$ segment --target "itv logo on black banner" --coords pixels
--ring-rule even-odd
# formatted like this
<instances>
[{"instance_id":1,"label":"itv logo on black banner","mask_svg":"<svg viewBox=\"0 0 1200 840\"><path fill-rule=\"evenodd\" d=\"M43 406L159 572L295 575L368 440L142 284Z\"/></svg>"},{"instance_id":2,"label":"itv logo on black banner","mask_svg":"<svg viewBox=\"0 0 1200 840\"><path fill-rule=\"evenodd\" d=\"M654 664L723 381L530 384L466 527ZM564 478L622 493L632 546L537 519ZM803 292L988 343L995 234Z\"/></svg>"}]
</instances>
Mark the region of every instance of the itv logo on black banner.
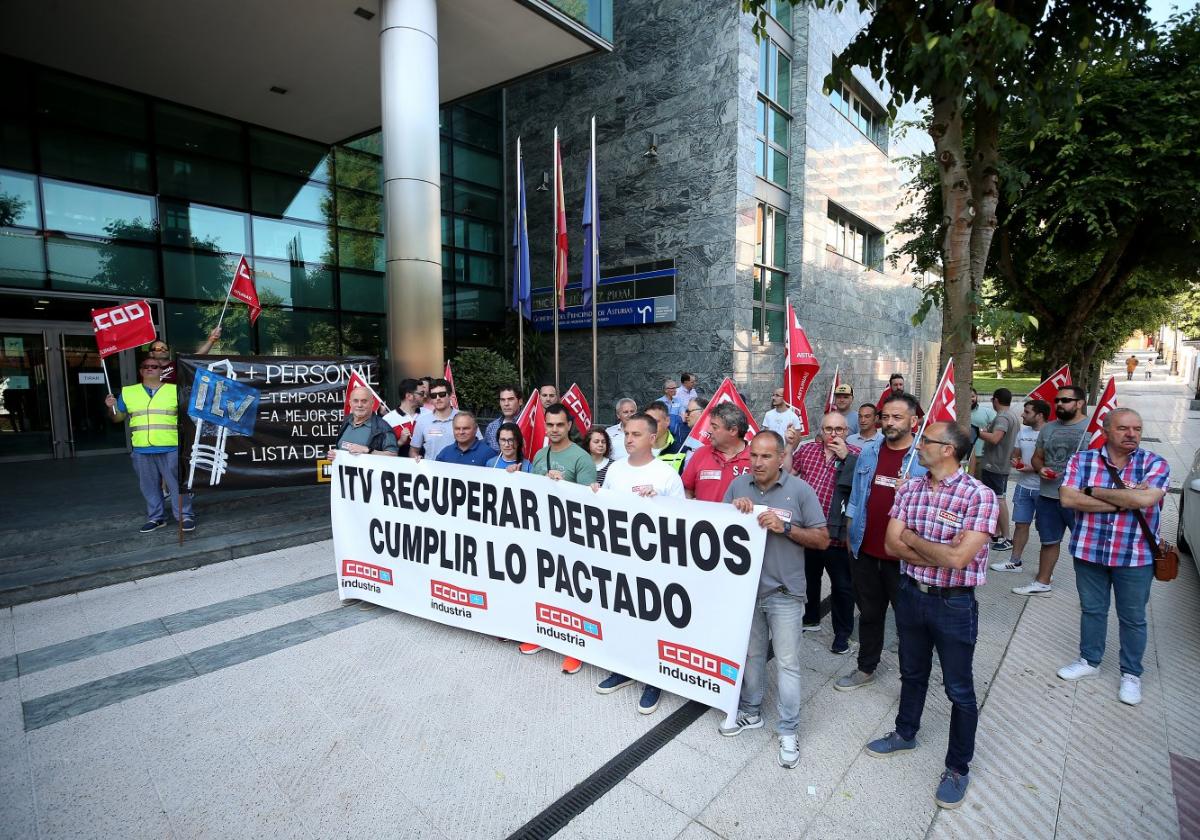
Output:
<instances>
[{"instance_id":1,"label":"itv logo on black banner","mask_svg":"<svg viewBox=\"0 0 1200 840\"><path fill-rule=\"evenodd\" d=\"M573 612L539 602L535 604L536 633L581 647L586 647L586 637L602 640L602 630L600 622ZM570 632L564 632L554 628L562 628Z\"/></svg>"},{"instance_id":2,"label":"itv logo on black banner","mask_svg":"<svg viewBox=\"0 0 1200 840\"><path fill-rule=\"evenodd\" d=\"M447 614L468 618L473 617L473 609L486 610L488 606L486 592L466 589L443 581L431 580L430 585L432 598L431 603L432 608Z\"/></svg>"},{"instance_id":3,"label":"itv logo on black banner","mask_svg":"<svg viewBox=\"0 0 1200 840\"><path fill-rule=\"evenodd\" d=\"M722 692L721 681L735 686L741 669L739 664L715 655L681 644L658 640L659 673L719 694Z\"/></svg>"},{"instance_id":4,"label":"itv logo on black banner","mask_svg":"<svg viewBox=\"0 0 1200 840\"><path fill-rule=\"evenodd\" d=\"M378 594L382 591L379 585L393 586L393 574L391 569L355 560L343 559L342 564L342 576L341 587L346 588L355 588L364 589Z\"/></svg>"}]
</instances>

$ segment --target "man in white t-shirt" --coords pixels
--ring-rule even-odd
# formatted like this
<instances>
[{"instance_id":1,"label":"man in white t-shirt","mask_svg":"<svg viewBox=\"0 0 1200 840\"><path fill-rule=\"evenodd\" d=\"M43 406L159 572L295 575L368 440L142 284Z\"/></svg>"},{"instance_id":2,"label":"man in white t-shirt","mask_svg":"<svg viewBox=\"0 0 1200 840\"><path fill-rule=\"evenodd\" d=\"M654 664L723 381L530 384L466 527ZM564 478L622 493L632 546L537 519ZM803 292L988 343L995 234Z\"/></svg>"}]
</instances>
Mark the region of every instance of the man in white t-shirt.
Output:
<instances>
[{"instance_id":1,"label":"man in white t-shirt","mask_svg":"<svg viewBox=\"0 0 1200 840\"><path fill-rule=\"evenodd\" d=\"M644 497L665 496L677 498L685 498L684 488L678 472L665 462L655 457L653 453L653 444L657 434L657 422L652 415L637 413L624 423L624 441L628 457L611 464L605 478L604 488L633 493Z\"/></svg>"},{"instance_id":2,"label":"man in white t-shirt","mask_svg":"<svg viewBox=\"0 0 1200 840\"><path fill-rule=\"evenodd\" d=\"M788 428L803 429L800 420L796 413L785 403L784 388L776 388L772 395L772 408L763 415L762 427L774 431L786 440Z\"/></svg>"},{"instance_id":3,"label":"man in white t-shirt","mask_svg":"<svg viewBox=\"0 0 1200 840\"><path fill-rule=\"evenodd\" d=\"M625 444L628 454L625 459L613 462L608 468L602 487L620 492L629 492L645 497L663 496L681 499L685 498L684 488L678 472L666 463L656 458L653 453L653 444L657 434L657 420L647 413L636 413L624 422ZM613 671L595 687L598 694L610 694L634 683L633 679ZM645 685L637 710L642 714L651 714L658 708L661 692L657 686ZM598 490L600 485L592 484L593 490Z\"/></svg>"},{"instance_id":4,"label":"man in white t-shirt","mask_svg":"<svg viewBox=\"0 0 1200 840\"><path fill-rule=\"evenodd\" d=\"M1041 429L1050 419L1051 407L1046 401L1036 399L1025 402L1022 417L1022 426L1017 436L1012 456L1012 467L1018 478L1012 505L1013 532L1011 553L1008 559L991 564L991 569L1000 572L1016 572L1022 570L1022 554L1027 542L1035 513L1036 502L1040 492L1041 479L1031 463Z\"/></svg>"},{"instance_id":5,"label":"man in white t-shirt","mask_svg":"<svg viewBox=\"0 0 1200 840\"><path fill-rule=\"evenodd\" d=\"M618 422L606 429L611 445L609 457L615 460L624 459L627 455L624 444L623 423L637 412L638 407L636 401L629 397L625 397L618 400L615 405L615 410Z\"/></svg>"}]
</instances>

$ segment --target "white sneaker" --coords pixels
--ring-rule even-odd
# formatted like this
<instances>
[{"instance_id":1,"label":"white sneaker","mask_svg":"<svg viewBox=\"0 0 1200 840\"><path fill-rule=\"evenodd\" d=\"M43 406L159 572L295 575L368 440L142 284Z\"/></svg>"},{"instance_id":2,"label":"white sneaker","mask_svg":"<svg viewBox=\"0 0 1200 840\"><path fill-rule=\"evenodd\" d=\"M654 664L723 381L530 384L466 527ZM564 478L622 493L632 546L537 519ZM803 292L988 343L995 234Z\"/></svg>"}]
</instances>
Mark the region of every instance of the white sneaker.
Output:
<instances>
[{"instance_id":1,"label":"white sneaker","mask_svg":"<svg viewBox=\"0 0 1200 840\"><path fill-rule=\"evenodd\" d=\"M1015 561L1010 560L993 563L989 566L992 570L1000 572L1014 572L1023 570L1023 563L1019 560Z\"/></svg>"},{"instance_id":2,"label":"white sneaker","mask_svg":"<svg viewBox=\"0 0 1200 840\"><path fill-rule=\"evenodd\" d=\"M1057 672L1057 676L1061 679L1069 681L1073 681L1085 678L1090 678L1096 676L1099 672L1099 668L1091 666L1085 659L1080 658L1076 661L1069 664L1061 668Z\"/></svg>"},{"instance_id":3,"label":"white sneaker","mask_svg":"<svg viewBox=\"0 0 1200 840\"><path fill-rule=\"evenodd\" d=\"M1028 584L1012 588L1012 593L1027 596L1049 594L1052 590L1051 584L1045 584L1035 580Z\"/></svg>"},{"instance_id":4,"label":"white sneaker","mask_svg":"<svg viewBox=\"0 0 1200 840\"><path fill-rule=\"evenodd\" d=\"M1139 705L1142 699L1141 684L1140 678L1136 676L1128 674L1122 674L1121 682L1119 692L1119 698L1121 702L1130 705Z\"/></svg>"},{"instance_id":5,"label":"white sneaker","mask_svg":"<svg viewBox=\"0 0 1200 840\"><path fill-rule=\"evenodd\" d=\"M778 761L781 766L788 769L793 769L798 765L800 756L797 737L795 734L779 736L779 752Z\"/></svg>"}]
</instances>

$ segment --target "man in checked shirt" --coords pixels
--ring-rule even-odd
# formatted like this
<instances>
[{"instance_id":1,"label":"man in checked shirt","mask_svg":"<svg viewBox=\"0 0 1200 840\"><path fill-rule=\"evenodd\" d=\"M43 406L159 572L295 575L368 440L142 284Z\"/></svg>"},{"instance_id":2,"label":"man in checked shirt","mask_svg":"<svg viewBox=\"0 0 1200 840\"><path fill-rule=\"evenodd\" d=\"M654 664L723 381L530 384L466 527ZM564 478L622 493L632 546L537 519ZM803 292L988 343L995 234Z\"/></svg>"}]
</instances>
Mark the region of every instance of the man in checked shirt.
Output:
<instances>
[{"instance_id":1,"label":"man in checked shirt","mask_svg":"<svg viewBox=\"0 0 1200 840\"><path fill-rule=\"evenodd\" d=\"M973 756L978 710L973 680L973 656L978 630L978 607L973 590L985 582L989 544L997 522L998 507L994 492L962 470L959 464L971 450L971 439L953 423L930 423L918 442L918 458L929 474L907 480L897 489L885 539L887 551L900 559L901 584L895 607L902 686L895 730L865 746L875 756L890 756L915 748L935 649L939 655L946 694L952 705L948 749L934 801L942 808L959 808L969 785L969 764Z\"/></svg>"},{"instance_id":2,"label":"man in checked shirt","mask_svg":"<svg viewBox=\"0 0 1200 840\"><path fill-rule=\"evenodd\" d=\"M1115 408L1103 419L1107 442L1102 448L1075 453L1065 468L1061 490L1061 506L1077 511L1076 529L1071 532L1069 548L1074 564L1081 609L1080 659L1058 670L1058 677L1070 681L1097 676L1105 648L1110 594L1114 595L1119 626L1121 682L1118 697L1121 702L1134 706L1141 702L1142 657L1147 643L1146 608L1152 584L1154 555L1133 511L1140 510L1154 536L1158 537L1161 503L1169 486L1169 467L1164 458L1141 448L1142 418L1130 408ZM1115 468L1121 478L1118 485L1105 462Z\"/></svg>"}]
</instances>

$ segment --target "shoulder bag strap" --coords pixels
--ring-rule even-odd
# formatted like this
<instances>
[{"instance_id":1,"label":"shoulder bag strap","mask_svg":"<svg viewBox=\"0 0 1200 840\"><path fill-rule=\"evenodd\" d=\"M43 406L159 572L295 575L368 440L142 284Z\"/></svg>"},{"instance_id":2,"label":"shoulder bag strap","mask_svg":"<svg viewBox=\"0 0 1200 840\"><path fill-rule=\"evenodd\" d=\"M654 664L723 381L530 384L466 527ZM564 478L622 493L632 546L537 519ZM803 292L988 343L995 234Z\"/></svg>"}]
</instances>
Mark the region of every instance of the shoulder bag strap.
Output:
<instances>
[{"instance_id":1,"label":"shoulder bag strap","mask_svg":"<svg viewBox=\"0 0 1200 840\"><path fill-rule=\"evenodd\" d=\"M1157 559L1162 555L1158 540L1151 530L1141 510L1133 508L1132 512L1140 526L1143 534L1151 549L1152 556ZM1100 454L1099 457L1117 485L1117 490L1125 487L1119 471Z\"/></svg>"}]
</instances>

